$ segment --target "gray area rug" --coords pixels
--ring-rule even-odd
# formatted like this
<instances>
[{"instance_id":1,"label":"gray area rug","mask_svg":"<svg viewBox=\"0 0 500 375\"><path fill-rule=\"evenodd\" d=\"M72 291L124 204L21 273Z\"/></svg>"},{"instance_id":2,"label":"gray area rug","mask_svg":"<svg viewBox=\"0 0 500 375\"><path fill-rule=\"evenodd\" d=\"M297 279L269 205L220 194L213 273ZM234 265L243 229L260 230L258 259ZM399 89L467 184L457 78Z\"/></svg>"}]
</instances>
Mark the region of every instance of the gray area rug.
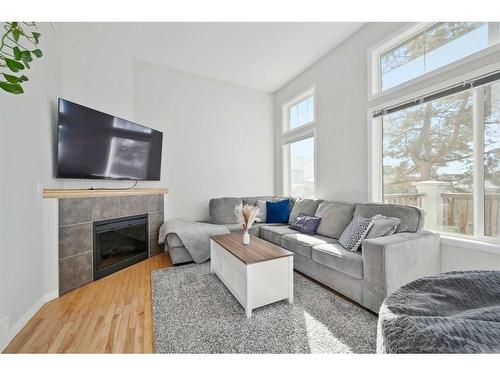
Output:
<instances>
[{"instance_id":1,"label":"gray area rug","mask_svg":"<svg viewBox=\"0 0 500 375\"><path fill-rule=\"evenodd\" d=\"M152 275L153 324L156 352L161 353L371 353L376 351L377 317L369 312L296 273L294 275L294 304L283 301L255 309L251 318L247 320L243 308L215 274L210 274L209 263L199 265L190 265L154 271Z\"/></svg>"}]
</instances>

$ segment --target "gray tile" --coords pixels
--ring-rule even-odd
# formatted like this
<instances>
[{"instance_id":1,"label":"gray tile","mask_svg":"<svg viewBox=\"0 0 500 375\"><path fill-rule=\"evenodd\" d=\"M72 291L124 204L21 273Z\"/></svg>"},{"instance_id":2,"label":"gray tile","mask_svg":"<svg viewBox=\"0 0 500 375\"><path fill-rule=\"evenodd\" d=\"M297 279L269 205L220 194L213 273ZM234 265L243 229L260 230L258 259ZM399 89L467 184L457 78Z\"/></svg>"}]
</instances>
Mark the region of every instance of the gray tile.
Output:
<instances>
[{"instance_id":1,"label":"gray tile","mask_svg":"<svg viewBox=\"0 0 500 375\"><path fill-rule=\"evenodd\" d=\"M163 193L158 195L154 195L148 196L148 212L155 212L164 211L164 197Z\"/></svg>"},{"instance_id":2,"label":"gray tile","mask_svg":"<svg viewBox=\"0 0 500 375\"><path fill-rule=\"evenodd\" d=\"M156 212L154 213L149 213L148 216L149 229L149 233L158 233L159 229L162 224L164 220L164 213L162 212Z\"/></svg>"},{"instance_id":3,"label":"gray tile","mask_svg":"<svg viewBox=\"0 0 500 375\"><path fill-rule=\"evenodd\" d=\"M149 236L150 244L150 256L151 256L155 255L164 251L163 244L162 245L158 244L158 234L156 233L157 234L152 234Z\"/></svg>"},{"instance_id":4,"label":"gray tile","mask_svg":"<svg viewBox=\"0 0 500 375\"><path fill-rule=\"evenodd\" d=\"M120 197L100 197L94 199L94 204L93 208L94 212L94 220L99 220L113 218L120 216Z\"/></svg>"},{"instance_id":5,"label":"gray tile","mask_svg":"<svg viewBox=\"0 0 500 375\"><path fill-rule=\"evenodd\" d=\"M59 261L59 285L60 295L86 283L92 281L92 253L87 253L65 259Z\"/></svg>"},{"instance_id":6,"label":"gray tile","mask_svg":"<svg viewBox=\"0 0 500 375\"><path fill-rule=\"evenodd\" d=\"M93 228L91 223L86 223L84 224L78 224L67 226L63 226L59 228L59 255L60 259L91 251L93 247L92 238L92 232Z\"/></svg>"},{"instance_id":7,"label":"gray tile","mask_svg":"<svg viewBox=\"0 0 500 375\"><path fill-rule=\"evenodd\" d=\"M69 199L59 199L59 225L64 225L88 222L92 221L92 202L91 198L74 198Z\"/></svg>"},{"instance_id":8,"label":"gray tile","mask_svg":"<svg viewBox=\"0 0 500 375\"><path fill-rule=\"evenodd\" d=\"M148 201L147 196L125 196L120 198L120 216L125 216L146 213L148 209Z\"/></svg>"}]
</instances>

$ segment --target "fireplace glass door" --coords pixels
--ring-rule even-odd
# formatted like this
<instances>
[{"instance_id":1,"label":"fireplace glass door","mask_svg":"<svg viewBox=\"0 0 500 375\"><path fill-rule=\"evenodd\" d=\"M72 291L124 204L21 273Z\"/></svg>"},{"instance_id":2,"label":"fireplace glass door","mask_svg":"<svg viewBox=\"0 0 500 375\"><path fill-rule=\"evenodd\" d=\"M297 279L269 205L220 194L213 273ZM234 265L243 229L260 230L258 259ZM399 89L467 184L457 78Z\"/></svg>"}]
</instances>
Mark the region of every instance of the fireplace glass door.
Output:
<instances>
[{"instance_id":1,"label":"fireplace glass door","mask_svg":"<svg viewBox=\"0 0 500 375\"><path fill-rule=\"evenodd\" d=\"M147 215L140 215L130 217L94 222L94 280L96 280L147 258L148 256L148 226Z\"/></svg>"}]
</instances>

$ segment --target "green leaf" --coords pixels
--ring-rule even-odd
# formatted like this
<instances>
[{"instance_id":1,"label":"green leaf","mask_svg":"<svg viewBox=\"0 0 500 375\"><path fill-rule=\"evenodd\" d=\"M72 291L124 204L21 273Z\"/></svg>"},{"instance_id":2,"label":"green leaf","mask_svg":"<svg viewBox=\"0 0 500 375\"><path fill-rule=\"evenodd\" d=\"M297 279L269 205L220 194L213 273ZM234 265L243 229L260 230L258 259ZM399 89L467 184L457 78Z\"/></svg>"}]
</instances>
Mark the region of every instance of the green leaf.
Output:
<instances>
[{"instance_id":1,"label":"green leaf","mask_svg":"<svg viewBox=\"0 0 500 375\"><path fill-rule=\"evenodd\" d=\"M0 81L0 88L10 93L15 94L20 94L24 92L20 84L16 83L14 83L4 82Z\"/></svg>"},{"instance_id":2,"label":"green leaf","mask_svg":"<svg viewBox=\"0 0 500 375\"><path fill-rule=\"evenodd\" d=\"M31 62L33 60L31 54L31 52L27 50L21 52L21 58L24 62L25 61Z\"/></svg>"},{"instance_id":3,"label":"green leaf","mask_svg":"<svg viewBox=\"0 0 500 375\"><path fill-rule=\"evenodd\" d=\"M11 22L11 26L12 28L16 28L18 26L18 22Z\"/></svg>"},{"instance_id":4,"label":"green leaf","mask_svg":"<svg viewBox=\"0 0 500 375\"><path fill-rule=\"evenodd\" d=\"M28 81L28 77L27 77L24 75L22 75L22 76L18 78L22 81Z\"/></svg>"},{"instance_id":5,"label":"green leaf","mask_svg":"<svg viewBox=\"0 0 500 375\"><path fill-rule=\"evenodd\" d=\"M31 51L33 55L34 55L38 58L42 57L43 55L41 50L40 49L36 49Z\"/></svg>"},{"instance_id":6,"label":"green leaf","mask_svg":"<svg viewBox=\"0 0 500 375\"><path fill-rule=\"evenodd\" d=\"M14 38L15 41L18 42L21 34L22 34L20 30L17 28L13 28L12 30L12 34Z\"/></svg>"},{"instance_id":7,"label":"green leaf","mask_svg":"<svg viewBox=\"0 0 500 375\"><path fill-rule=\"evenodd\" d=\"M9 69L14 72L18 72L20 70L24 69L24 65L21 63L17 61L7 58L5 58L5 61Z\"/></svg>"},{"instance_id":8,"label":"green leaf","mask_svg":"<svg viewBox=\"0 0 500 375\"><path fill-rule=\"evenodd\" d=\"M13 83L17 83L22 82L22 79L18 77L4 73L3 74L3 75L8 82Z\"/></svg>"},{"instance_id":9,"label":"green leaf","mask_svg":"<svg viewBox=\"0 0 500 375\"><path fill-rule=\"evenodd\" d=\"M39 42L39 39L41 35L40 33L36 32L32 32L32 35L35 40L36 44L40 43Z\"/></svg>"},{"instance_id":10,"label":"green leaf","mask_svg":"<svg viewBox=\"0 0 500 375\"><path fill-rule=\"evenodd\" d=\"M30 65L29 63L34 60L33 59L31 55L31 52L26 50L21 52L21 58L25 67L26 67L29 69L30 69Z\"/></svg>"},{"instance_id":11,"label":"green leaf","mask_svg":"<svg viewBox=\"0 0 500 375\"><path fill-rule=\"evenodd\" d=\"M22 56L21 51L19 48L20 47L15 46L13 49L14 56L16 60L21 60Z\"/></svg>"}]
</instances>

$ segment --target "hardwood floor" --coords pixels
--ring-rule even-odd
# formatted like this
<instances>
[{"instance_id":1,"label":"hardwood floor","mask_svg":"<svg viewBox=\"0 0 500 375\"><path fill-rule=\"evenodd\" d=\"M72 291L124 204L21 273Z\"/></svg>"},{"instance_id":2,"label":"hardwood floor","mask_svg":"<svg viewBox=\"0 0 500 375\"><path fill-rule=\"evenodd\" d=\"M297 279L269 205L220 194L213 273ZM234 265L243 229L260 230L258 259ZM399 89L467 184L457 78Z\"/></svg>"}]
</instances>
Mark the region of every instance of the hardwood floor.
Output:
<instances>
[{"instance_id":1,"label":"hardwood floor","mask_svg":"<svg viewBox=\"0 0 500 375\"><path fill-rule=\"evenodd\" d=\"M10 343L3 353L153 353L151 298L150 276L151 271L172 266L169 255L162 253L114 274L79 288L45 304Z\"/></svg>"}]
</instances>

